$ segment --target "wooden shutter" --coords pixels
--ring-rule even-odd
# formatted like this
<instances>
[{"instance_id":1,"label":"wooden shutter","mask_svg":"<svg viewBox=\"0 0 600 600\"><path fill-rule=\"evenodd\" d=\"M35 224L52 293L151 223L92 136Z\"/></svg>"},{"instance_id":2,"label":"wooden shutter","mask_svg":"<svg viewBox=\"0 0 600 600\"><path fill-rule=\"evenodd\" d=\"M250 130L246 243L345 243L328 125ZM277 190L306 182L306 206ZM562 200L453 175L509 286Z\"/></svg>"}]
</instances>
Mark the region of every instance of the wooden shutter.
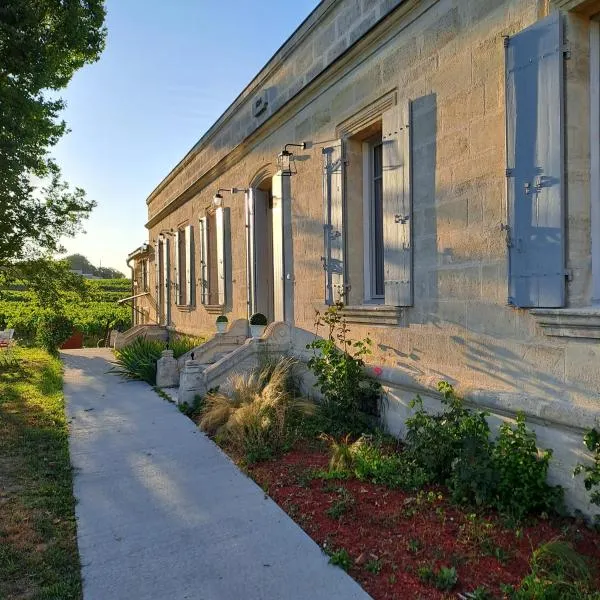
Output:
<instances>
[{"instance_id":1,"label":"wooden shutter","mask_svg":"<svg viewBox=\"0 0 600 600\"><path fill-rule=\"evenodd\" d=\"M507 40L506 51L507 178L509 222L508 240L509 250L509 303L519 307L561 307L565 305L564 195L563 158L563 44L560 12L555 13Z\"/></svg>"},{"instance_id":2,"label":"wooden shutter","mask_svg":"<svg viewBox=\"0 0 600 600\"><path fill-rule=\"evenodd\" d=\"M412 226L411 161L411 110L410 101L404 104L395 106L383 114L382 125L383 205L384 276L385 305L393 306L413 306L413 279Z\"/></svg>"},{"instance_id":3,"label":"wooden shutter","mask_svg":"<svg viewBox=\"0 0 600 600\"><path fill-rule=\"evenodd\" d=\"M272 225L273 247L273 278L274 322L285 320L285 299L284 248L285 244L284 237L283 209L284 197L284 176L279 172L272 177Z\"/></svg>"},{"instance_id":4,"label":"wooden shutter","mask_svg":"<svg viewBox=\"0 0 600 600\"><path fill-rule=\"evenodd\" d=\"M256 310L256 251L255 228L255 199L256 189L250 188L246 193L245 197L246 205L246 228L247 268L247 294L248 316L251 316Z\"/></svg>"},{"instance_id":5,"label":"wooden shutter","mask_svg":"<svg viewBox=\"0 0 600 600\"><path fill-rule=\"evenodd\" d=\"M158 324L162 323L163 317L163 303L162 299L163 295L161 265L161 259L162 245L160 240L157 240L155 246L155 286L157 309L156 319Z\"/></svg>"},{"instance_id":6,"label":"wooden shutter","mask_svg":"<svg viewBox=\"0 0 600 600\"><path fill-rule=\"evenodd\" d=\"M226 251L225 244L226 240L225 233L225 228L224 207L218 207L215 211L216 234L217 256L217 275L218 279L217 283L218 301L218 305L224 305L226 302Z\"/></svg>"},{"instance_id":7,"label":"wooden shutter","mask_svg":"<svg viewBox=\"0 0 600 600\"><path fill-rule=\"evenodd\" d=\"M167 238L163 240L163 275L164 305L163 309L165 325L170 325L170 304L171 306L170 289L170 248L169 239Z\"/></svg>"},{"instance_id":8,"label":"wooden shutter","mask_svg":"<svg viewBox=\"0 0 600 600\"><path fill-rule=\"evenodd\" d=\"M186 294L185 303L189 306L194 305L194 294L195 290L194 279L194 249L193 226L188 224L185 229L185 260L186 270L185 274L186 288Z\"/></svg>"},{"instance_id":9,"label":"wooden shutter","mask_svg":"<svg viewBox=\"0 0 600 600\"><path fill-rule=\"evenodd\" d=\"M183 303L183 299L182 294L183 291L181 283L182 277L181 268L181 255L180 251L181 241L181 233L178 229L175 233L175 249L174 270L175 278L174 276L176 295L176 302L179 306Z\"/></svg>"},{"instance_id":10,"label":"wooden shutter","mask_svg":"<svg viewBox=\"0 0 600 600\"><path fill-rule=\"evenodd\" d=\"M344 251L344 201L343 192L345 167L342 140L338 140L334 145L323 148L323 194L324 216L324 256L322 260L325 273L325 304L331 305L339 301L345 302Z\"/></svg>"},{"instance_id":11,"label":"wooden shutter","mask_svg":"<svg viewBox=\"0 0 600 600\"><path fill-rule=\"evenodd\" d=\"M200 269L199 277L200 289L200 302L205 305L208 304L208 272L208 217L201 217L199 220L199 247Z\"/></svg>"}]
</instances>

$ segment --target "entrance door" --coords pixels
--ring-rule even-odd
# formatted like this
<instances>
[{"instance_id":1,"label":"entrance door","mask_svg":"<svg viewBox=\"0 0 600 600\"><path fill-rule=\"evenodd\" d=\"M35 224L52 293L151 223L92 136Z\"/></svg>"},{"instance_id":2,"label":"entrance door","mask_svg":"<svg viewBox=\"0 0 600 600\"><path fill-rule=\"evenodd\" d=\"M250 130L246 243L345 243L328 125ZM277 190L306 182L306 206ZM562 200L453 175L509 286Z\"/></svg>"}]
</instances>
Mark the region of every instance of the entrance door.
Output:
<instances>
[{"instance_id":1,"label":"entrance door","mask_svg":"<svg viewBox=\"0 0 600 600\"><path fill-rule=\"evenodd\" d=\"M265 315L270 323L275 319L274 301L273 236L273 206L270 185L267 189L251 188L248 193L247 198L248 250L248 270L249 292L248 297L249 315L259 312Z\"/></svg>"}]
</instances>

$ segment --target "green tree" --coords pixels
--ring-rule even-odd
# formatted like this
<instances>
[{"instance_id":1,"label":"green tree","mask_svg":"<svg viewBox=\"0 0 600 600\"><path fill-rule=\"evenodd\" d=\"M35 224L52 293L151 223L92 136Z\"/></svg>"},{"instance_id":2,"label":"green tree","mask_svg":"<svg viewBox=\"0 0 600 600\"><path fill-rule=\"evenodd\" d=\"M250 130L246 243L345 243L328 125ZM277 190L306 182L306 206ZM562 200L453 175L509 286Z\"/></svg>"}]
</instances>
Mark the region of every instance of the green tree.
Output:
<instances>
[{"instance_id":1,"label":"green tree","mask_svg":"<svg viewBox=\"0 0 600 600\"><path fill-rule=\"evenodd\" d=\"M59 118L65 103L56 94L68 84L76 69L97 60L104 46L106 31L104 27L105 10L103 0L3 0L0 4L0 265L42 252L54 252L60 249L60 238L74 235L95 204L86 198L84 191L78 188L73 190L62 180L59 168L49 155L49 151L67 131L65 122Z\"/></svg>"}]
</instances>

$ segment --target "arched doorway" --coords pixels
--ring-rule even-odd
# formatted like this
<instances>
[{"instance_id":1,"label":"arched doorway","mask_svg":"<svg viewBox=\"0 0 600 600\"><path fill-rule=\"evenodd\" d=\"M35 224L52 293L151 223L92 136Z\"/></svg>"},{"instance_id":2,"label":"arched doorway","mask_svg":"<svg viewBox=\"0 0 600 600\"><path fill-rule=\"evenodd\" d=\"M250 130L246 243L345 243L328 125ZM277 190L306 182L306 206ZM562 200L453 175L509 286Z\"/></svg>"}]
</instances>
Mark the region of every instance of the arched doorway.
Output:
<instances>
[{"instance_id":1,"label":"arched doorway","mask_svg":"<svg viewBox=\"0 0 600 600\"><path fill-rule=\"evenodd\" d=\"M274 305L273 207L272 177L262 180L256 187L249 188L247 200L249 280L249 315L258 312L263 313L267 318L269 322L273 322L275 316Z\"/></svg>"},{"instance_id":2,"label":"arched doorway","mask_svg":"<svg viewBox=\"0 0 600 600\"><path fill-rule=\"evenodd\" d=\"M248 190L246 197L247 238L248 314L259 312L264 313L269 322L293 320L292 296L291 237L291 228L288 224L289 240L284 237L284 222L291 219L284 216L284 207L289 208L289 178L277 173L271 176L263 170L261 176L257 176Z\"/></svg>"}]
</instances>

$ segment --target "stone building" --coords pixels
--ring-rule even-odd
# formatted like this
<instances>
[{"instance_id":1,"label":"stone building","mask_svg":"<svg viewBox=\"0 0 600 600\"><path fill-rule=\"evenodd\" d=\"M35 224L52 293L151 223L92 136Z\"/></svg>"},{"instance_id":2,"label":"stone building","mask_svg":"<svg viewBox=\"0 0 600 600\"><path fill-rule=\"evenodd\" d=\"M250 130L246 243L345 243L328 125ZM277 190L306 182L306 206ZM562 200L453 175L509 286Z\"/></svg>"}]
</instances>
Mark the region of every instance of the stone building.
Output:
<instances>
[{"instance_id":1,"label":"stone building","mask_svg":"<svg viewBox=\"0 0 600 600\"><path fill-rule=\"evenodd\" d=\"M600 0L323 0L232 104L147 198L149 248L132 256L137 269L146 260L147 291L135 299L145 322L157 322L189 335L214 331L215 316L225 313L231 322L257 311L291 326L293 346L300 355L313 329L315 310L342 298L354 338L368 335L374 341L373 365L380 366L389 401L387 420L391 430L401 432L408 402L416 392L435 403L435 382L445 378L469 400L489 410L496 421L524 411L542 446L554 449L553 477L568 488L571 504L589 510L583 485L571 479L572 467L581 458L583 430L600 422L600 25L593 16L600 11Z\"/></svg>"}]
</instances>

